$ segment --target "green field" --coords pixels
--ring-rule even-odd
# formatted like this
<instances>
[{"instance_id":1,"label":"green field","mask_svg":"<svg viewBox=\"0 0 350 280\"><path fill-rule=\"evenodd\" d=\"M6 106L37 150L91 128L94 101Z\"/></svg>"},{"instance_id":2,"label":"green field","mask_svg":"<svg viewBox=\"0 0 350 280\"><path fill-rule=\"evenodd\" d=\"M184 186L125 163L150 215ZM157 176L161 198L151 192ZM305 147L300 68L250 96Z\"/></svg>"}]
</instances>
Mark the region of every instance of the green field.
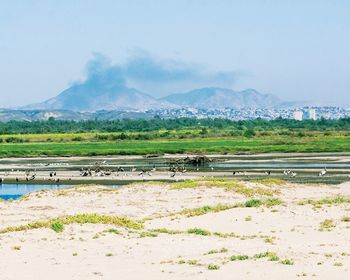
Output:
<instances>
[{"instance_id":1,"label":"green field","mask_svg":"<svg viewBox=\"0 0 350 280\"><path fill-rule=\"evenodd\" d=\"M302 137L280 136L270 136L266 137L258 136L252 138L236 137L203 138L183 139L126 140L108 141L86 140L82 138L77 141L65 140L56 141L54 140L46 141L39 135L32 138L27 134L28 142L20 143L0 143L0 157L7 157L55 156L83 156L106 155L144 155L148 154L181 153L231 154L244 153L250 154L257 153L282 152L350 152L350 136L314 136ZM45 138L55 139L56 135L45 135Z\"/></svg>"},{"instance_id":2,"label":"green field","mask_svg":"<svg viewBox=\"0 0 350 280\"><path fill-rule=\"evenodd\" d=\"M0 157L64 156L124 155L137 155L175 153L231 154L243 153L248 154L280 152L350 152L350 118L336 120L298 121L283 119L278 119L269 121L260 119L241 121L234 121L222 119L203 119L199 120L190 118L168 119L155 118L150 120L118 120L112 121L104 120L82 121L78 122L70 121L63 121L51 119L47 121L20 121L0 122Z\"/></svg>"}]
</instances>

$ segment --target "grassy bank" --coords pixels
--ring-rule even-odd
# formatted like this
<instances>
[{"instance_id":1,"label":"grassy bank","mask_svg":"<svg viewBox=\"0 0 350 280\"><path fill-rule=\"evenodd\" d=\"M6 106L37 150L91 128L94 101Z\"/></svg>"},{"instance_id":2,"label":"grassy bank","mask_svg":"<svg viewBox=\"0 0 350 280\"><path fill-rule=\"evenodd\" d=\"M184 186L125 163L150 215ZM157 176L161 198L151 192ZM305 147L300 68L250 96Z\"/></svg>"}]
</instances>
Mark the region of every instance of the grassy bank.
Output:
<instances>
[{"instance_id":1,"label":"grassy bank","mask_svg":"<svg viewBox=\"0 0 350 280\"><path fill-rule=\"evenodd\" d=\"M350 152L350 136L314 136L302 137L280 136L274 135L272 136L258 136L250 138L240 137L224 137L181 139L175 139L133 140L128 139L124 140L104 141L82 139L78 138L70 141L47 141L43 142L41 137L39 142L32 137L29 142L19 143L0 143L0 153L1 157L19 157L42 156L83 156L106 155L136 155L173 153L216 153L220 154L229 153L258 153L281 152ZM50 137L48 134L44 137ZM53 135L50 139L54 139Z\"/></svg>"}]
</instances>

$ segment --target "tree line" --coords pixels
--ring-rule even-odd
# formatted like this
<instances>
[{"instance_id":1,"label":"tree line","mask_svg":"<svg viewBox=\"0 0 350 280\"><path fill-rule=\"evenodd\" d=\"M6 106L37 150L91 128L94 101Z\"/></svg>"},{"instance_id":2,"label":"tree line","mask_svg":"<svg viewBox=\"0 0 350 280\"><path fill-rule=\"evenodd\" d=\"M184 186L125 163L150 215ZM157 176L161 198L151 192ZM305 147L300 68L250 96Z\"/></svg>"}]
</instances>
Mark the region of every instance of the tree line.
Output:
<instances>
[{"instance_id":1,"label":"tree line","mask_svg":"<svg viewBox=\"0 0 350 280\"><path fill-rule=\"evenodd\" d=\"M163 130L200 130L204 134L209 130L221 130L238 131L253 135L255 131L288 130L302 131L306 130L325 131L343 131L350 130L350 118L344 118L336 120L326 120L328 119L298 121L280 118L273 120L268 120L260 119L236 121L225 119L203 119L187 118L163 119L157 117L148 120L142 119L102 120L91 120L79 121L57 120L51 118L45 121L18 121L0 122L0 134L34 134L67 133L79 133L90 132L94 133L115 132L151 132Z\"/></svg>"}]
</instances>

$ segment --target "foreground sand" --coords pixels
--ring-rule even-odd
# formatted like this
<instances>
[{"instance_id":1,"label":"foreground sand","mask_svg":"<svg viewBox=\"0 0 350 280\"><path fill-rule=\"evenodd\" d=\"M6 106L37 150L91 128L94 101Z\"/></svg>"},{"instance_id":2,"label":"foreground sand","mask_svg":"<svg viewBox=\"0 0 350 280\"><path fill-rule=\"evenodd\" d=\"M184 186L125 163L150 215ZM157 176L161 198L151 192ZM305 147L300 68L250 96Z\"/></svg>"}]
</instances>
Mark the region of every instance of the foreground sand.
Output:
<instances>
[{"instance_id":1,"label":"foreground sand","mask_svg":"<svg viewBox=\"0 0 350 280\"><path fill-rule=\"evenodd\" d=\"M144 229L140 230L100 224L66 224L63 232L57 233L48 227L23 231L11 231L0 234L0 280L52 279L203 279L282 279L348 279L350 275L350 223L343 217L350 217L350 203L327 203L319 205L299 205L298 203L306 199L316 200L334 197L350 198L350 183L337 186L303 186L299 185L267 186L244 182L251 189L262 188L275 191L274 197L284 201L280 206L240 207L188 217L184 214L172 215L185 209L221 204L232 205L252 199L232 190L205 186L193 188L171 189L171 185L155 184L125 186L117 190L99 186L88 186L58 191L43 191L31 194L24 199L12 202L0 202L0 230L12 226L24 225L36 221L43 221L60 216L87 213L97 213L110 216L127 217L135 221L142 221ZM274 252L278 258L271 260L267 257L258 258L257 253ZM206 230L207 235L195 234L187 231L194 228ZM232 261L230 256L245 256L249 259ZM326 219L331 220L331 225L328 229L320 224ZM163 233L155 233L150 230L164 228ZM110 228L118 230L117 234L113 231L107 232ZM270 197L254 196L263 200ZM176 234L170 230L182 232Z\"/></svg>"}]
</instances>

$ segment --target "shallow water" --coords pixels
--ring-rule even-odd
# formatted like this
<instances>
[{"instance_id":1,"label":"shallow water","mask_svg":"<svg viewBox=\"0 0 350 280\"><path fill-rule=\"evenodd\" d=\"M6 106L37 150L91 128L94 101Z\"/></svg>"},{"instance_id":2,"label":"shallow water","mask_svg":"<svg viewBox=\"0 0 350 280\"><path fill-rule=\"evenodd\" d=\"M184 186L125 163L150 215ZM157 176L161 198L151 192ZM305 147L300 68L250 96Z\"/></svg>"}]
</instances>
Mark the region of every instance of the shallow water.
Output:
<instances>
[{"instance_id":1,"label":"shallow water","mask_svg":"<svg viewBox=\"0 0 350 280\"><path fill-rule=\"evenodd\" d=\"M251 163L241 162L239 163L224 163L210 164L209 166L223 169L232 168L270 168L301 169L312 169L317 168L321 169L326 168L338 169L336 168L349 169L350 171L350 163L346 163L320 162L312 162L308 163L300 162L259 162Z\"/></svg>"},{"instance_id":2,"label":"shallow water","mask_svg":"<svg viewBox=\"0 0 350 280\"><path fill-rule=\"evenodd\" d=\"M0 199L7 200L11 199L15 200L27 194L35 191L46 190L58 190L62 189L73 186L71 185L55 185L27 184L1 184L0 187ZM119 185L108 185L108 187L115 188L119 187Z\"/></svg>"},{"instance_id":3,"label":"shallow water","mask_svg":"<svg viewBox=\"0 0 350 280\"><path fill-rule=\"evenodd\" d=\"M32 170L42 171L47 172L47 176L51 171L63 172L61 171L77 171L83 169L92 168L99 166L106 169L115 170L120 166L127 172L136 167L138 171L143 169L149 171L154 167L159 171L167 172L171 166L179 166L184 168L189 172L207 172L208 177L213 172L234 172L247 171L250 176L240 176L236 174L237 179L257 179L266 177L266 171L270 171L274 177L280 177L286 180L298 183L314 183L337 184L350 181L350 153L304 153L280 154L235 155L209 155L212 161L201 165L184 165L181 163L177 165L176 160L182 156L146 158L141 156L117 156L70 158L34 158L20 159L6 158L0 159L0 178L6 178L5 172ZM42 189L56 189L63 188L66 186L44 185L39 186L27 184L25 188L15 185L6 185L6 194L1 186L0 190L0 198L6 199L13 198L17 198L29 192ZM283 171L289 169L296 172L298 177L292 178L283 175ZM319 177L318 174L323 168L327 168L327 176ZM61 184L75 184L68 181ZM108 181L98 183L108 184ZM12 188L13 192L8 193Z\"/></svg>"},{"instance_id":4,"label":"shallow water","mask_svg":"<svg viewBox=\"0 0 350 280\"><path fill-rule=\"evenodd\" d=\"M25 184L4 184L0 185L0 199L6 200L13 199L17 199L24 195L34 191L45 190L49 189L52 190L57 190L69 187L69 185L45 185Z\"/></svg>"}]
</instances>

